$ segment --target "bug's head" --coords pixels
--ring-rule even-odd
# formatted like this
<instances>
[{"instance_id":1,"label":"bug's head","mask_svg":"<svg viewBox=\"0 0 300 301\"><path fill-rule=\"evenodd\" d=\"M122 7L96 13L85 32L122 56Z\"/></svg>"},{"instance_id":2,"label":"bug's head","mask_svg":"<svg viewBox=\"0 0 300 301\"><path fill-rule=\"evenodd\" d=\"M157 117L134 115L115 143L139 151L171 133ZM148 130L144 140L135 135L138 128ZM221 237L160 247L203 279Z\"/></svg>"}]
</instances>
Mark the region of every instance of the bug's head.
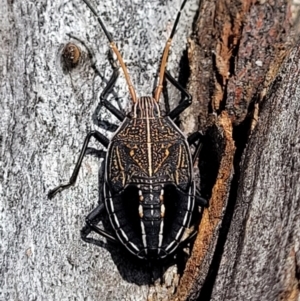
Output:
<instances>
[{"instance_id":1,"label":"bug's head","mask_svg":"<svg viewBox=\"0 0 300 301\"><path fill-rule=\"evenodd\" d=\"M141 97L136 99L138 100L133 104L132 117L141 119L148 118L157 118L161 117L161 114L159 104L153 97Z\"/></svg>"}]
</instances>

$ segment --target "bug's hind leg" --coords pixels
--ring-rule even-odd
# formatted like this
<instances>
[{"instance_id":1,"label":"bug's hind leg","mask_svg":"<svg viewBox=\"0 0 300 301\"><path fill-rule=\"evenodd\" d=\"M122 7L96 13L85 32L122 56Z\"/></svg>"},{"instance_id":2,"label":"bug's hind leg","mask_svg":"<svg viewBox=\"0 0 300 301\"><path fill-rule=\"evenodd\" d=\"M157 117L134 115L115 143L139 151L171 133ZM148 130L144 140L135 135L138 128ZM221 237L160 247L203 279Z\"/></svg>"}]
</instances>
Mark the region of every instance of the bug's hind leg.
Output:
<instances>
[{"instance_id":1,"label":"bug's hind leg","mask_svg":"<svg viewBox=\"0 0 300 301\"><path fill-rule=\"evenodd\" d=\"M166 77L170 82L172 84L183 94L183 98L182 100L177 107L172 110L168 115L171 119L174 119L180 115L185 109L191 105L192 101L192 96L188 93L186 89L184 89L176 79L166 70L165 73Z\"/></svg>"},{"instance_id":2,"label":"bug's hind leg","mask_svg":"<svg viewBox=\"0 0 300 301\"><path fill-rule=\"evenodd\" d=\"M93 231L109 240L110 241L114 243L118 243L118 242L114 236L106 231L101 229L97 226L97 224L99 221L100 216L105 210L104 204L103 203L97 206L86 218L86 223L89 228ZM90 239L87 237L90 232L91 231L87 232L86 230L82 230L81 232L81 236L84 241L88 241Z\"/></svg>"},{"instance_id":3,"label":"bug's hind leg","mask_svg":"<svg viewBox=\"0 0 300 301\"><path fill-rule=\"evenodd\" d=\"M79 171L80 168L88 146L91 137L93 137L98 141L105 147L108 147L109 141L104 135L99 132L94 130L94 131L89 132L85 139L84 143L72 175L68 183L66 184L60 185L57 187L53 189L48 192L48 198L50 199L54 197L57 193L62 191L62 190L66 189L75 184Z\"/></svg>"},{"instance_id":4,"label":"bug's hind leg","mask_svg":"<svg viewBox=\"0 0 300 301\"><path fill-rule=\"evenodd\" d=\"M119 76L119 68L115 68L112 75L103 91L100 96L101 103L114 115L121 121L123 121L125 117L125 114L118 109L113 105L112 106L111 102L106 99L107 95L108 95L115 84Z\"/></svg>"},{"instance_id":5,"label":"bug's hind leg","mask_svg":"<svg viewBox=\"0 0 300 301\"><path fill-rule=\"evenodd\" d=\"M196 190L195 201L198 206L201 207L208 207L208 202L205 198L201 197L200 192L197 188Z\"/></svg>"}]
</instances>

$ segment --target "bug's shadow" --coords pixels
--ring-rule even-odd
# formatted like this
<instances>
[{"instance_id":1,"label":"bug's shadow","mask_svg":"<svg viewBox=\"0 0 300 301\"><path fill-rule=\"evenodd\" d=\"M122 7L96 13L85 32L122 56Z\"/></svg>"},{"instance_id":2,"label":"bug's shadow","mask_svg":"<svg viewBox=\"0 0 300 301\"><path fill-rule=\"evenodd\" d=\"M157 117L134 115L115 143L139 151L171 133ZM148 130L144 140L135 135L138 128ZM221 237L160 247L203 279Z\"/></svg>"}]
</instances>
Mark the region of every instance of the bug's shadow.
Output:
<instances>
[{"instance_id":1,"label":"bug's shadow","mask_svg":"<svg viewBox=\"0 0 300 301\"><path fill-rule=\"evenodd\" d=\"M214 185L215 185L218 174L223 153L225 149L225 142L223 137L218 128L214 124L206 130L206 134L204 138L202 150L201 150L199 159L200 181L200 188L201 194L205 199L209 200L211 197Z\"/></svg>"},{"instance_id":2,"label":"bug's shadow","mask_svg":"<svg viewBox=\"0 0 300 301\"><path fill-rule=\"evenodd\" d=\"M161 260L156 262L149 262L141 260L130 254L121 244L106 242L104 238L85 237L84 241L106 249L110 252L113 261L123 279L130 283L133 283L139 285L151 285L158 280L162 281L164 273L170 266L177 265L178 273L182 275L188 256L182 248L176 253L176 257L171 256L165 260ZM114 233L109 223L107 215L100 219L104 229L110 233ZM87 226L82 227L82 233L85 232L85 236L89 234L92 230Z\"/></svg>"},{"instance_id":3,"label":"bug's shadow","mask_svg":"<svg viewBox=\"0 0 300 301\"><path fill-rule=\"evenodd\" d=\"M85 237L82 239L86 242L105 249L110 253L115 265L120 273L123 279L130 283L134 283L138 285L143 285L151 283L151 275L148 268L147 263L139 261L129 255L127 250L120 244L111 242L106 240L100 236L95 236L98 234L94 234L92 237L86 236L91 233L91 229L87 225L82 228L81 232ZM108 216L105 212L99 221L99 226L109 233L113 235L113 231L109 224Z\"/></svg>"}]
</instances>

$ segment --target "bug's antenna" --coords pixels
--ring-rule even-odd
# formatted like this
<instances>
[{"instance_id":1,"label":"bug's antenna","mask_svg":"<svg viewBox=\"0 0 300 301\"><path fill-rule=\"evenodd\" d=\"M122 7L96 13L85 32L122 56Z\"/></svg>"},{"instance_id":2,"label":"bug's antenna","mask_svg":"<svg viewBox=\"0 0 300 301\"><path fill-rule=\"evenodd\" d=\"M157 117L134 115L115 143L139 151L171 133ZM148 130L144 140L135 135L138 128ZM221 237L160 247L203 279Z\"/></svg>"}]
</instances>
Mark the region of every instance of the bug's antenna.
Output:
<instances>
[{"instance_id":1,"label":"bug's antenna","mask_svg":"<svg viewBox=\"0 0 300 301\"><path fill-rule=\"evenodd\" d=\"M128 72L126 66L120 53L112 37L108 31L107 30L102 20L96 11L92 6L87 0L82 0L89 8L95 16L96 16L99 23L106 36L109 41L111 49L113 50L116 55L119 62L124 73L131 97L134 103L135 103L137 99L134 87L133 86Z\"/></svg>"},{"instance_id":2,"label":"bug's antenna","mask_svg":"<svg viewBox=\"0 0 300 301\"><path fill-rule=\"evenodd\" d=\"M181 12L183 9L187 0L184 0L182 4L178 13L170 35L169 38L166 43L163 54L160 68L159 77L159 82L155 90L154 95L155 100L158 102L162 91L163 85L164 76L170 47L171 47L171 43L174 35L180 18Z\"/></svg>"}]
</instances>

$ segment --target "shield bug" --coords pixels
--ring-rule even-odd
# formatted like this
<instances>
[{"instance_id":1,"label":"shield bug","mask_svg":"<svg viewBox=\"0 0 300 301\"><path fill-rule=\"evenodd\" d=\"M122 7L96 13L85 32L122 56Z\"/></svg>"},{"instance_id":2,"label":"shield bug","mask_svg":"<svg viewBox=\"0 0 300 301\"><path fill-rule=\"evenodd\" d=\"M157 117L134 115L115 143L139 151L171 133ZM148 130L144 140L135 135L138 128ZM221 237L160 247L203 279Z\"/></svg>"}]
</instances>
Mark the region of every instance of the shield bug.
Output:
<instances>
[{"instance_id":1,"label":"shield bug","mask_svg":"<svg viewBox=\"0 0 300 301\"><path fill-rule=\"evenodd\" d=\"M166 69L167 60L171 42L176 30L182 9L188 0L184 0L178 13L169 38L163 52L159 74L158 84L152 96L138 97L137 96L121 54L98 14L87 0L83 0L96 17L110 44L111 49L115 54L124 74L132 101L132 110L127 116L108 101L107 96L118 78L119 70L115 68L107 85L100 96L102 104L122 122L110 141L98 131L90 131L85 140L78 160L69 182L50 191L48 195L51 198L59 192L69 187L75 183L76 179L90 140L92 136L103 145L107 150L105 162L104 185L104 204L102 203L87 216L86 221L90 229L112 241L120 242L133 254L140 259L153 260L162 259L175 252L178 247L188 240L191 235L186 238L184 234L189 227L195 205L206 206L207 202L196 193L195 180L193 170L194 161L198 155L199 146L192 156L190 146L198 135L193 135L187 138L175 124L173 120L190 105L192 100L191 96L172 76ZM179 105L166 115L162 113L159 102L163 87L164 77L182 93L183 98ZM111 234L97 226L100 215L106 211L109 217L114 233Z\"/></svg>"}]
</instances>

